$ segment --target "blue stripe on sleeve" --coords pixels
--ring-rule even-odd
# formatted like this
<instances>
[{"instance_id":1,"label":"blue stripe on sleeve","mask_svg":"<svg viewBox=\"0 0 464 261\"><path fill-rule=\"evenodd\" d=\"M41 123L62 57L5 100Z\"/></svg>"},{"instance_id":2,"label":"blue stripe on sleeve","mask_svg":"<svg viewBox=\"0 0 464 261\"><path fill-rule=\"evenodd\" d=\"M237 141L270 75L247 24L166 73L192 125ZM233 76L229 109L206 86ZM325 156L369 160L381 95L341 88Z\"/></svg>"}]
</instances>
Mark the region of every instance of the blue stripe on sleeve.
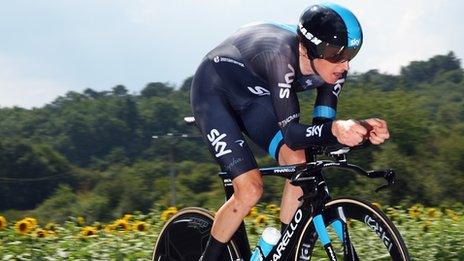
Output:
<instances>
[{"instance_id":1,"label":"blue stripe on sleeve","mask_svg":"<svg viewBox=\"0 0 464 261\"><path fill-rule=\"evenodd\" d=\"M279 130L274 136L269 145L268 151L271 157L272 156L275 160L277 157L276 158L277 149L279 142L283 140L283 136L281 131Z\"/></svg>"},{"instance_id":2,"label":"blue stripe on sleeve","mask_svg":"<svg viewBox=\"0 0 464 261\"><path fill-rule=\"evenodd\" d=\"M316 117L321 118L335 119L336 115L336 111L331 107L327 106L316 106L314 109L313 113L313 117L316 118Z\"/></svg>"}]
</instances>

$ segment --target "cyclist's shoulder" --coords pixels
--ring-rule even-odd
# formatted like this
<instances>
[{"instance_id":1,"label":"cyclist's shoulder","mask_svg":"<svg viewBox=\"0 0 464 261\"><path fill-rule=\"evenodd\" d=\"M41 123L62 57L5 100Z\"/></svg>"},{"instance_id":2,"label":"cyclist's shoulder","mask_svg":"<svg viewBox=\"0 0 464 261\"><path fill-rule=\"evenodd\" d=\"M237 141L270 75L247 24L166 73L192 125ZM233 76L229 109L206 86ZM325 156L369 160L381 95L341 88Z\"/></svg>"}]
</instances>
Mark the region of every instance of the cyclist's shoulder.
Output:
<instances>
[{"instance_id":1,"label":"cyclist's shoulder","mask_svg":"<svg viewBox=\"0 0 464 261\"><path fill-rule=\"evenodd\" d=\"M255 22L243 26L234 33L226 42L231 43L238 47L239 49L244 48L257 52L284 53L289 54L297 51L298 40L296 32L296 26L272 22Z\"/></svg>"}]
</instances>

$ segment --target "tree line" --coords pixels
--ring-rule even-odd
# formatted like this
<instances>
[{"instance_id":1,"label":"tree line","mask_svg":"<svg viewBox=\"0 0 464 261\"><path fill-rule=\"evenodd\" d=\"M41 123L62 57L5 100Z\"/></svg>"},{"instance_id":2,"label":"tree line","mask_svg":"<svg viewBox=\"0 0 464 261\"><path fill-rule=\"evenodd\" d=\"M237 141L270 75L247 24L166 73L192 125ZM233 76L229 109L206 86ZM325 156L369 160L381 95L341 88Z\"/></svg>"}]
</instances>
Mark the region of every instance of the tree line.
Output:
<instances>
[{"instance_id":1,"label":"tree line","mask_svg":"<svg viewBox=\"0 0 464 261\"><path fill-rule=\"evenodd\" d=\"M183 117L190 115L189 90L192 78L188 77L181 86L158 82L149 83L138 93L132 94L121 84L107 91L87 89L82 92L71 91L40 108L26 109L17 107L0 109L0 211L19 215L20 211L31 211L44 219L63 220L69 215L82 215L95 220L109 219L130 211L146 211L155 204L169 205L171 201L169 172L172 164L176 171L177 202L179 206L192 205L218 208L223 200L221 184L215 173L219 170L200 138L176 139L172 137L153 139L152 135L163 135L167 133L185 133L194 136L198 135L197 128L184 124ZM420 203L437 206L464 202L464 127L464 73L459 59L451 52L445 55L437 55L426 61L415 61L402 68L399 75L392 75L373 70L349 75L340 97L337 119L361 119L375 117L387 119L392 137L385 145L351 153L350 160L366 168L394 168L397 172L397 184L385 193L372 193L378 183L345 173L334 172L327 176L335 195L358 195L387 204L405 204ZM315 91L299 93L303 121L310 124ZM282 187L282 180L265 180L264 201L278 202ZM264 151L252 146L260 166L270 166L276 164Z\"/></svg>"}]
</instances>

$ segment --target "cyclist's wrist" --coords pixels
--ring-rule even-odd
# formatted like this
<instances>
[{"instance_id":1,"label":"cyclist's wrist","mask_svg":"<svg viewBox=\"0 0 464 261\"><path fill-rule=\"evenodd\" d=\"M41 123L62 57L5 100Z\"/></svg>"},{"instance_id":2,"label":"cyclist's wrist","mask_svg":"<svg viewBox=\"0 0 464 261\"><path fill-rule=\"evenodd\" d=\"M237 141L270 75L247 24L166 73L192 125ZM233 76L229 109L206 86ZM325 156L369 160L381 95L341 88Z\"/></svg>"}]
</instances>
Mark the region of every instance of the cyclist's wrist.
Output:
<instances>
[{"instance_id":1,"label":"cyclist's wrist","mask_svg":"<svg viewBox=\"0 0 464 261\"><path fill-rule=\"evenodd\" d=\"M337 138L334 134L334 126L333 126L335 121L331 121L332 122L323 123L322 134L326 142L325 146L326 145L331 145L339 143Z\"/></svg>"}]
</instances>

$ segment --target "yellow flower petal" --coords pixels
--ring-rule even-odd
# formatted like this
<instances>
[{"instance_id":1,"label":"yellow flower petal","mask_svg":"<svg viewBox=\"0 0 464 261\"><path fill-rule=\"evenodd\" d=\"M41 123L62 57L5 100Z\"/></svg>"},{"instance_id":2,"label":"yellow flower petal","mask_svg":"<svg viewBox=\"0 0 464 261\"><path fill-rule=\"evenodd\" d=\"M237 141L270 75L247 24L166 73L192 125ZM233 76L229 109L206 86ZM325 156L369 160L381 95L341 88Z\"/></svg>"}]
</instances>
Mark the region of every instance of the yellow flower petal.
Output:
<instances>
[{"instance_id":1,"label":"yellow flower petal","mask_svg":"<svg viewBox=\"0 0 464 261\"><path fill-rule=\"evenodd\" d=\"M0 229L3 229L7 227L8 223L7 224L7 220L4 216L0 216Z\"/></svg>"}]
</instances>

